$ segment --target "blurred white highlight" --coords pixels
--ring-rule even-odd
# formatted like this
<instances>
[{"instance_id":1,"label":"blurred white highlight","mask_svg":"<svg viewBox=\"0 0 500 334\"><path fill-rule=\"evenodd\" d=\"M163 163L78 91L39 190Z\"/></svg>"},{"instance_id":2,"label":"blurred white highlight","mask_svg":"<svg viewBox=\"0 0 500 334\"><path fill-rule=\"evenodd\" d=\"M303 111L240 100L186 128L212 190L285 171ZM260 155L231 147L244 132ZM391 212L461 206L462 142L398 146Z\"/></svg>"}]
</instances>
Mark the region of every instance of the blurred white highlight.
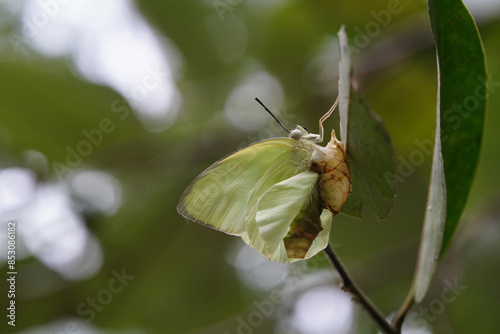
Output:
<instances>
[{"instance_id":1,"label":"blurred white highlight","mask_svg":"<svg viewBox=\"0 0 500 334\"><path fill-rule=\"evenodd\" d=\"M289 272L290 265L274 262L268 260L252 248L242 242L238 242L237 250L233 249L228 253L228 261L234 266L237 271L238 276L243 283L254 290L270 290L281 285L284 279Z\"/></svg>"},{"instance_id":2,"label":"blurred white highlight","mask_svg":"<svg viewBox=\"0 0 500 334\"><path fill-rule=\"evenodd\" d=\"M80 280L93 276L101 267L103 259L102 250L96 238L89 232L81 215L82 210L93 212L98 211L108 215L115 212L121 203L121 189L117 180L107 173L91 171L75 171L70 179L69 186L64 183L44 183L38 184L32 171L24 168L9 168L0 170L0 214L2 227L0 231L0 248L6 248L7 221L12 220L16 221L16 257L18 261L27 256L32 255L36 257L48 267L67 279L74 280ZM0 253L0 259L5 260L6 253ZM76 201L72 198L71 193L76 197Z\"/></svg>"},{"instance_id":3,"label":"blurred white highlight","mask_svg":"<svg viewBox=\"0 0 500 334\"><path fill-rule=\"evenodd\" d=\"M118 181L108 173L95 171L79 171L72 173L69 179L71 189L74 195L85 205L85 209L91 212L98 211L110 215L114 214L121 203L121 189Z\"/></svg>"},{"instance_id":4,"label":"blurred white highlight","mask_svg":"<svg viewBox=\"0 0 500 334\"><path fill-rule=\"evenodd\" d=\"M232 124L240 128L248 131L252 131L260 129L269 123L270 117L255 100L257 96L268 108L274 112L282 108L284 99L281 84L274 77L263 71L259 71L245 76L229 95L225 104L224 114ZM276 112L276 115L279 119L279 112Z\"/></svg>"},{"instance_id":5,"label":"blurred white highlight","mask_svg":"<svg viewBox=\"0 0 500 334\"><path fill-rule=\"evenodd\" d=\"M299 297L294 306L292 315L290 319L290 325L296 332L306 334L324 334L328 333L345 334L349 333L353 324L354 314L354 306L350 295L341 290L335 286L320 286L306 291Z\"/></svg>"},{"instance_id":6,"label":"blurred white highlight","mask_svg":"<svg viewBox=\"0 0 500 334\"><path fill-rule=\"evenodd\" d=\"M132 1L116 0L101 1L95 0L48 0L44 1L30 0L24 3L21 20L22 27L21 32L23 38L38 52L48 57L59 57L70 55L78 73L91 82L108 86L115 90L125 97L143 123L157 130L167 127L174 121L181 104L181 97L174 80L179 65L179 61L168 62L169 54L175 53L168 50L174 48L170 42L163 43L144 18L140 15Z\"/></svg>"}]
</instances>

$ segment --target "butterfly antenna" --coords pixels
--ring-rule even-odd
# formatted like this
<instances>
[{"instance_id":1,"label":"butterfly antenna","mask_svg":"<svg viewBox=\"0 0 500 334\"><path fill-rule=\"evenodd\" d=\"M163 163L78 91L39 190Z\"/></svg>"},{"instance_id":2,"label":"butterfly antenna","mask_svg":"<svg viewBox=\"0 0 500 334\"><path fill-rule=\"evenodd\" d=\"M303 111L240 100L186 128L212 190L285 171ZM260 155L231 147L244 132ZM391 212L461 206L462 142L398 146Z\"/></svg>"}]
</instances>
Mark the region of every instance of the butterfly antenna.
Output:
<instances>
[{"instance_id":1,"label":"butterfly antenna","mask_svg":"<svg viewBox=\"0 0 500 334\"><path fill-rule=\"evenodd\" d=\"M336 108L338 104L339 100L339 97L337 97L337 98L333 105L326 114L325 114L320 118L319 123L319 127L320 143L323 139L324 130L323 127L323 123L327 118L331 116L333 112Z\"/></svg>"},{"instance_id":2,"label":"butterfly antenna","mask_svg":"<svg viewBox=\"0 0 500 334\"><path fill-rule=\"evenodd\" d=\"M271 115L284 130L288 133L290 133L290 132L278 119L261 101L257 98L254 99Z\"/></svg>"}]
</instances>

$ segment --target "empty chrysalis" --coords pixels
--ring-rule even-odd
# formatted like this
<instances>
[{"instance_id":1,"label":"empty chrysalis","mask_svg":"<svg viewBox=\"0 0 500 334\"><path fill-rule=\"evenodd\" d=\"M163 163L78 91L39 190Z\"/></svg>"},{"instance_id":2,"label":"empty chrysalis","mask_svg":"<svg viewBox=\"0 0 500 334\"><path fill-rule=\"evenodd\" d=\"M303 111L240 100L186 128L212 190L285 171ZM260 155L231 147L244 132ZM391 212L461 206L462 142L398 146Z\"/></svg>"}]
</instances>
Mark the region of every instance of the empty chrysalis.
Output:
<instances>
[{"instance_id":1,"label":"empty chrysalis","mask_svg":"<svg viewBox=\"0 0 500 334\"><path fill-rule=\"evenodd\" d=\"M351 176L343 143L336 138L334 130L331 134L331 139L325 147L319 146L323 139L323 122L334 112L339 99L319 121L319 134L312 134L299 125L291 131L287 130L265 106L264 107L289 134L289 138L276 138L260 141L236 151L216 162L200 174L185 190L177 206L177 211L186 218L229 234L239 236L250 246L270 260L287 263L312 257L327 246L331 227L332 215L338 214L351 191Z\"/></svg>"}]
</instances>

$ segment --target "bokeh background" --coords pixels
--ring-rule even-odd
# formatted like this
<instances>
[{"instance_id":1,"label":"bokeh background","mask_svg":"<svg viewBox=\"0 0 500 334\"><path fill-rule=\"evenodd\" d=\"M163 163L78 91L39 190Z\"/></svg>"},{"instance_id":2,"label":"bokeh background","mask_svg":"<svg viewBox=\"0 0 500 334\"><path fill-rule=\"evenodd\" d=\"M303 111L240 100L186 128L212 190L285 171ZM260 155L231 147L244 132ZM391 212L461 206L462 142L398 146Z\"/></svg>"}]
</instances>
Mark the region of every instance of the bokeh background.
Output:
<instances>
[{"instance_id":1,"label":"bokeh background","mask_svg":"<svg viewBox=\"0 0 500 334\"><path fill-rule=\"evenodd\" d=\"M290 128L300 123L317 133L317 119L330 107L337 95L338 51L336 33L344 23L352 46L355 74L369 104L381 116L390 133L403 179L399 182L393 212L387 220L378 223L366 209L361 220L340 215L335 217L331 238L335 248L360 286L388 316L398 308L410 287L425 208L431 158L427 146L432 143L437 91L436 62L425 1L328 1L202 0L191 1L117 0L1 0L0 7L0 244L2 332L37 333L305 333L377 333L370 319L338 287L338 279L323 255L289 266L266 261L238 239L185 220L176 211L177 201L188 184L211 163L244 145L266 138L286 135L253 99L258 96ZM500 61L500 4L494 0L467 0L482 35L488 64L490 95L481 158L468 204L452 245L438 269L427 298L410 313L404 333L494 333L500 328L498 279L500 275L500 179L497 174L500 152ZM7 326L7 221L17 221L16 327ZM338 118L331 118L325 128L338 128Z\"/></svg>"}]
</instances>

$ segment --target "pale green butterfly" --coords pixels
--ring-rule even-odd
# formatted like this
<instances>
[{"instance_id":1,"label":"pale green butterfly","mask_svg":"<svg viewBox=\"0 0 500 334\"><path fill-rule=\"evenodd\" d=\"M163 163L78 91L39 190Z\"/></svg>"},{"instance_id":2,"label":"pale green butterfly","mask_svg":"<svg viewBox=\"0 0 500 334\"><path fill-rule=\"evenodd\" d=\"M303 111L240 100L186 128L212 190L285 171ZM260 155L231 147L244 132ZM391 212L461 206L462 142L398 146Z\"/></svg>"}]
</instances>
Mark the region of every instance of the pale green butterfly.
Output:
<instances>
[{"instance_id":1,"label":"pale green butterfly","mask_svg":"<svg viewBox=\"0 0 500 334\"><path fill-rule=\"evenodd\" d=\"M270 260L287 263L312 257L327 246L331 227L332 216L338 213L351 191L351 176L343 143L338 141L333 130L330 142L324 147L316 145L323 141L323 122L332 114L339 99L319 121L320 134L309 134L305 128L298 125L295 129L289 132L289 138L276 138L260 141L238 150L216 162L200 174L188 187L183 194L177 206L177 211L186 218L229 234L239 236L250 246ZM257 99L272 116L271 112Z\"/></svg>"}]
</instances>

